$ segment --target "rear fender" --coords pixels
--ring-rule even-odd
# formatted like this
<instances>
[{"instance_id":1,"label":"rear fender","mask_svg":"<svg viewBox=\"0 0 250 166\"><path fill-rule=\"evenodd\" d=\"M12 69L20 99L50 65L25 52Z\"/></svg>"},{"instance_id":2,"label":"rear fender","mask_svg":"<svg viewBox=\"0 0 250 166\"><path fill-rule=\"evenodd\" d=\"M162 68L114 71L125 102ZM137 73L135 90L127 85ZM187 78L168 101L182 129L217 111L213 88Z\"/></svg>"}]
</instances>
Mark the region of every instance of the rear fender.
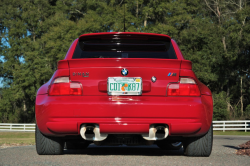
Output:
<instances>
[{"instance_id":1,"label":"rear fender","mask_svg":"<svg viewBox=\"0 0 250 166\"><path fill-rule=\"evenodd\" d=\"M207 120L203 122L203 123L207 124L205 125L210 127L212 123L213 113L213 101L212 96L205 95L201 95L201 100L203 104L205 112L205 118L203 119ZM206 129L209 130L209 128Z\"/></svg>"},{"instance_id":2,"label":"rear fender","mask_svg":"<svg viewBox=\"0 0 250 166\"><path fill-rule=\"evenodd\" d=\"M194 79L198 85L199 89L200 89L201 95L213 96L212 95L212 94L209 88L205 85L199 81L195 74L192 70L185 69L181 69L180 72L180 77L190 77Z\"/></svg>"},{"instance_id":3,"label":"rear fender","mask_svg":"<svg viewBox=\"0 0 250 166\"><path fill-rule=\"evenodd\" d=\"M48 94L48 90L52 82L55 78L60 77L66 76L69 77L69 69L59 69L55 71L55 72L49 81L40 87L37 92L37 95Z\"/></svg>"}]
</instances>

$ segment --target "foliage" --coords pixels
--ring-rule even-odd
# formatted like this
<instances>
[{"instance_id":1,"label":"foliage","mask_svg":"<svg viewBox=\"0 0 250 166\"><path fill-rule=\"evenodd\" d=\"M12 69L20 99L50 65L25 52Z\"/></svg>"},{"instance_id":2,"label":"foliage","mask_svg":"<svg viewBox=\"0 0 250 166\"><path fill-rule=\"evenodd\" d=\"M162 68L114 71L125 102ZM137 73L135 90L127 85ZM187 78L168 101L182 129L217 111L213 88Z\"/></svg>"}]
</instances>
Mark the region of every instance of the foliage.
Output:
<instances>
[{"instance_id":1,"label":"foliage","mask_svg":"<svg viewBox=\"0 0 250 166\"><path fill-rule=\"evenodd\" d=\"M71 43L81 34L96 32L124 31L124 10L125 12L125 31L132 32L146 32L167 34L177 41L185 58L193 62L193 68L198 78L210 88L213 93L214 101L214 119L218 120L242 118L250 118L250 80L249 74L250 70L250 58L249 54L250 44L250 5L248 0L222 0L218 1L212 0L181 0L177 1L163 0L33 0L29 1L23 0L0 0L0 36L1 40L0 47L0 76L3 80L3 85L0 91L0 122L34 122L34 106L36 93L39 87L50 79L57 67L57 61L63 59Z\"/></svg>"},{"instance_id":2,"label":"foliage","mask_svg":"<svg viewBox=\"0 0 250 166\"><path fill-rule=\"evenodd\" d=\"M228 117L229 116L227 110L227 105L226 101L227 95L226 97L226 92L223 91L218 94L214 94L213 96L214 104L214 116L213 120L226 120Z\"/></svg>"},{"instance_id":3,"label":"foliage","mask_svg":"<svg viewBox=\"0 0 250 166\"><path fill-rule=\"evenodd\" d=\"M246 108L245 112L245 116L249 121L250 117L250 103Z\"/></svg>"}]
</instances>

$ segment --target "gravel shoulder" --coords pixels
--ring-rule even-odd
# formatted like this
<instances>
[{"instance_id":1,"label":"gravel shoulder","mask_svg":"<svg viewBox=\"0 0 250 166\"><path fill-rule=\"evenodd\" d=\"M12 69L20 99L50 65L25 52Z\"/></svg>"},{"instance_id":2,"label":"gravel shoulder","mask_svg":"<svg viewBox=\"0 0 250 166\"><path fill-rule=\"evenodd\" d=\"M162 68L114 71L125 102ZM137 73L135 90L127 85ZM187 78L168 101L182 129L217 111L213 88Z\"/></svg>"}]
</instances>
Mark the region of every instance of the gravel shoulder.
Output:
<instances>
[{"instance_id":1,"label":"gravel shoulder","mask_svg":"<svg viewBox=\"0 0 250 166\"><path fill-rule=\"evenodd\" d=\"M41 156L37 155L35 150L35 146L22 146L12 147L0 149L0 165L229 165L236 166L234 165L248 166L250 162L250 157L246 156L236 155L236 151L239 145L246 142L250 140L250 136L214 136L214 140L213 149L212 153L210 157L189 157L183 156L183 150L176 151L172 151L160 150L156 145L150 146L141 146L129 147L125 146L111 147L98 147L94 145L90 145L86 150L65 150L65 154L60 156Z\"/></svg>"}]
</instances>

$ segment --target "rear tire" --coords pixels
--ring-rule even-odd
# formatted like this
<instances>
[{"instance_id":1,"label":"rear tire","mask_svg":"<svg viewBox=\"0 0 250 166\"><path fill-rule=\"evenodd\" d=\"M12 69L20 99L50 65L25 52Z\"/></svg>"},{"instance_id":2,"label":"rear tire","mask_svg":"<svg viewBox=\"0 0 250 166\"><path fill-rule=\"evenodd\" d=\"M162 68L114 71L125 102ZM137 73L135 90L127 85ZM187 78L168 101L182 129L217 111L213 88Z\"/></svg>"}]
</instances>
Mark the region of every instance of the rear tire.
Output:
<instances>
[{"instance_id":1,"label":"rear tire","mask_svg":"<svg viewBox=\"0 0 250 166\"><path fill-rule=\"evenodd\" d=\"M46 136L41 133L37 126L36 127L35 135L36 145L36 150L39 155L58 155L63 154L63 141L57 138L51 137Z\"/></svg>"},{"instance_id":2,"label":"rear tire","mask_svg":"<svg viewBox=\"0 0 250 166\"><path fill-rule=\"evenodd\" d=\"M213 127L212 124L208 132L203 136L199 137L195 137L189 138L185 141L184 146L184 155L189 156L205 157L209 157L212 151L213 139Z\"/></svg>"}]
</instances>

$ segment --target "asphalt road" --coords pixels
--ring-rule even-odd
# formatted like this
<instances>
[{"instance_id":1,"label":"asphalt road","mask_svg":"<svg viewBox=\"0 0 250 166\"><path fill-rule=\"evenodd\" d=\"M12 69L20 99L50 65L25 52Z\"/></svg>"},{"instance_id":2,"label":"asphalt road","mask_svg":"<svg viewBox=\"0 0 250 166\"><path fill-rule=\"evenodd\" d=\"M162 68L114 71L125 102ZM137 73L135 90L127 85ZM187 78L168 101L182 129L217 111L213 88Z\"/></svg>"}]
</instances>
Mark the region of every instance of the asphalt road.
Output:
<instances>
[{"instance_id":1,"label":"asphalt road","mask_svg":"<svg viewBox=\"0 0 250 166\"><path fill-rule=\"evenodd\" d=\"M90 145L86 150L64 150L65 155L55 156L40 156L36 154L35 146L28 146L12 147L0 149L0 166L7 165L77 165L96 165L94 166L103 165L138 165L142 166L150 165L152 166L159 165L223 165L230 166L228 165L237 166L237 165L244 166L250 166L250 157L246 156L239 156L235 154L238 145L250 140L250 137L230 136L214 136L214 140L213 149L212 153L210 157L187 157L183 155L183 150L175 151L171 151L161 150L156 146L143 146L129 147L125 146L111 147L98 147L94 145Z\"/></svg>"}]
</instances>

